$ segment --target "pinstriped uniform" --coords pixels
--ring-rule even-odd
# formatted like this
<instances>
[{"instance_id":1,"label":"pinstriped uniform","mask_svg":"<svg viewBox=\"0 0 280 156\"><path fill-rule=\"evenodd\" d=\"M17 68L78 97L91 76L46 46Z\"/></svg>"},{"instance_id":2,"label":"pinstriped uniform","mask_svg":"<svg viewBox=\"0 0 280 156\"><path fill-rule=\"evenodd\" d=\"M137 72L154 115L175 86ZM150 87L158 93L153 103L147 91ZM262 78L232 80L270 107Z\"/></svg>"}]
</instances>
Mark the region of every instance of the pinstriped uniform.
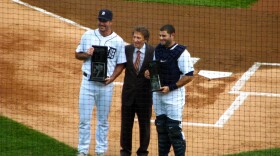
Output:
<instances>
[{"instance_id":1,"label":"pinstriped uniform","mask_svg":"<svg viewBox=\"0 0 280 156\"><path fill-rule=\"evenodd\" d=\"M83 76L81 85L80 89L79 102L79 111L80 115L79 132L79 140L78 151L81 152L87 153L90 145L91 133L90 127L92 116L92 112L95 105L97 109L97 118L96 137L96 141L95 152L106 152L108 148L108 141L107 139L109 126L108 119L111 103L113 91L113 83L106 85L99 82L89 81L89 79L91 72L91 62L90 58L83 62L82 69L83 72L87 73L87 76ZM107 70L107 76L111 76L117 64L121 64L126 62L126 59L124 49L124 43L123 39L114 32L111 35L104 37L100 34L98 29L90 30L84 33L78 46L75 52L85 52L93 45L106 46L108 47Z\"/></svg>"}]
</instances>

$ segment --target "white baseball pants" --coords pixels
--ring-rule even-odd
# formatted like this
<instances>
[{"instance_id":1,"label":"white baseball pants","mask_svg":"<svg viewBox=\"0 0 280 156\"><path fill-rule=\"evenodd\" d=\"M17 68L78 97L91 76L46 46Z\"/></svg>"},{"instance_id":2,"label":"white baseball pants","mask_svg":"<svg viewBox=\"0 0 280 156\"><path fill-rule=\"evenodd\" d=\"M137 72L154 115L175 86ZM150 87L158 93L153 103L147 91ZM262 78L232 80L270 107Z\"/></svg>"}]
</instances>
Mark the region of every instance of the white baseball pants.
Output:
<instances>
[{"instance_id":1,"label":"white baseball pants","mask_svg":"<svg viewBox=\"0 0 280 156\"><path fill-rule=\"evenodd\" d=\"M95 152L106 152L108 148L108 141L107 139L109 127L108 116L109 115L112 98L113 88L113 83L109 84L110 85L105 85L101 83L87 80L89 79L83 76L80 90L79 105L80 120L79 125L79 138L78 151L83 152L87 154L89 149L91 137L91 131L90 127L94 105L96 105L97 113L97 122L95 134L96 140Z\"/></svg>"}]
</instances>

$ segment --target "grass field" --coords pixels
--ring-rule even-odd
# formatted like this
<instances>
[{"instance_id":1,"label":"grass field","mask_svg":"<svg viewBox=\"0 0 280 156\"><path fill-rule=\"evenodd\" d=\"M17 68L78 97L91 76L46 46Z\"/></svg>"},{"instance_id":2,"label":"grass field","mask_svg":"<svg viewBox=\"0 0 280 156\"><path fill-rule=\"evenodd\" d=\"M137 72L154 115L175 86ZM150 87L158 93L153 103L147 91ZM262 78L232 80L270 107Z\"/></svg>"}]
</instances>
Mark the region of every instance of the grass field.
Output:
<instances>
[{"instance_id":1,"label":"grass field","mask_svg":"<svg viewBox=\"0 0 280 156\"><path fill-rule=\"evenodd\" d=\"M246 8L250 7L253 3L257 2L257 0L129 0L131 1L148 2L165 3L169 4L186 5L206 6L212 7L216 7L233 8Z\"/></svg>"},{"instance_id":2,"label":"grass field","mask_svg":"<svg viewBox=\"0 0 280 156\"><path fill-rule=\"evenodd\" d=\"M48 136L25 126L12 120L2 116L0 116L0 125L1 129L0 134L0 146L1 156L16 156L20 155L25 156L33 155L56 156L63 156L61 155L69 156L74 156L77 152L77 150ZM269 149L253 151L239 153L237 154L226 155L229 156L278 156L280 152L280 148L275 148L273 149Z\"/></svg>"},{"instance_id":3,"label":"grass field","mask_svg":"<svg viewBox=\"0 0 280 156\"><path fill-rule=\"evenodd\" d=\"M46 135L34 130L14 121L0 115L0 125L1 129L0 132L0 156L29 156L31 155L36 156L42 155L47 156L73 156L77 154L77 150Z\"/></svg>"},{"instance_id":4,"label":"grass field","mask_svg":"<svg viewBox=\"0 0 280 156\"><path fill-rule=\"evenodd\" d=\"M236 154L226 155L229 156L279 156L280 154L280 149L278 148L271 148L273 149L258 150L254 151L244 152Z\"/></svg>"}]
</instances>

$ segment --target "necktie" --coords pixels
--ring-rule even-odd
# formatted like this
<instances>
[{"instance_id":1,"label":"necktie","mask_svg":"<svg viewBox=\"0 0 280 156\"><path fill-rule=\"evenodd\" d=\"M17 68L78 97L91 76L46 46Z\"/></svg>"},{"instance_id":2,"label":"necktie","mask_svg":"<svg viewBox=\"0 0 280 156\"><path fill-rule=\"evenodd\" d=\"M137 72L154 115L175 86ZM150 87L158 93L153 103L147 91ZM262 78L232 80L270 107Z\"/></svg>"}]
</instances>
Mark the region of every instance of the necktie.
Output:
<instances>
[{"instance_id":1,"label":"necktie","mask_svg":"<svg viewBox=\"0 0 280 156\"><path fill-rule=\"evenodd\" d=\"M134 67L137 73L138 73L139 69L140 61L140 53L141 53L138 49L136 59L134 63Z\"/></svg>"}]
</instances>

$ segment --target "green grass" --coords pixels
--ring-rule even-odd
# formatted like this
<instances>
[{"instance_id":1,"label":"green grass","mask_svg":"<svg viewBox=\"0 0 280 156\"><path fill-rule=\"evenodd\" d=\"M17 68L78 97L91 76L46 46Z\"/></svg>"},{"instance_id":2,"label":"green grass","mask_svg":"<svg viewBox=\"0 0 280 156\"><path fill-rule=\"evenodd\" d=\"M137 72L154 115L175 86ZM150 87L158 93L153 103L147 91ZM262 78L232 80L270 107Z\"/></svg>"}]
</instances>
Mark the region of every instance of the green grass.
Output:
<instances>
[{"instance_id":1,"label":"green grass","mask_svg":"<svg viewBox=\"0 0 280 156\"><path fill-rule=\"evenodd\" d=\"M258 150L254 151L244 152L236 154L225 155L228 156L280 156L280 148L271 148L273 149Z\"/></svg>"},{"instance_id":2,"label":"green grass","mask_svg":"<svg viewBox=\"0 0 280 156\"><path fill-rule=\"evenodd\" d=\"M77 150L69 146L50 137L37 131L31 129L25 126L7 118L0 115L0 155L3 156L74 156L77 154Z\"/></svg>"},{"instance_id":3,"label":"green grass","mask_svg":"<svg viewBox=\"0 0 280 156\"><path fill-rule=\"evenodd\" d=\"M7 118L0 115L0 155L3 156L76 156L77 150L48 136L25 126L12 120ZM274 149L269 149L252 151L235 154L225 155L228 156L280 156L280 148L272 148Z\"/></svg>"},{"instance_id":4,"label":"green grass","mask_svg":"<svg viewBox=\"0 0 280 156\"><path fill-rule=\"evenodd\" d=\"M127 0L130 1L147 2L165 3L169 4L184 5L204 6L215 7L232 8L246 8L250 7L253 3L257 2L257 0Z\"/></svg>"}]
</instances>

